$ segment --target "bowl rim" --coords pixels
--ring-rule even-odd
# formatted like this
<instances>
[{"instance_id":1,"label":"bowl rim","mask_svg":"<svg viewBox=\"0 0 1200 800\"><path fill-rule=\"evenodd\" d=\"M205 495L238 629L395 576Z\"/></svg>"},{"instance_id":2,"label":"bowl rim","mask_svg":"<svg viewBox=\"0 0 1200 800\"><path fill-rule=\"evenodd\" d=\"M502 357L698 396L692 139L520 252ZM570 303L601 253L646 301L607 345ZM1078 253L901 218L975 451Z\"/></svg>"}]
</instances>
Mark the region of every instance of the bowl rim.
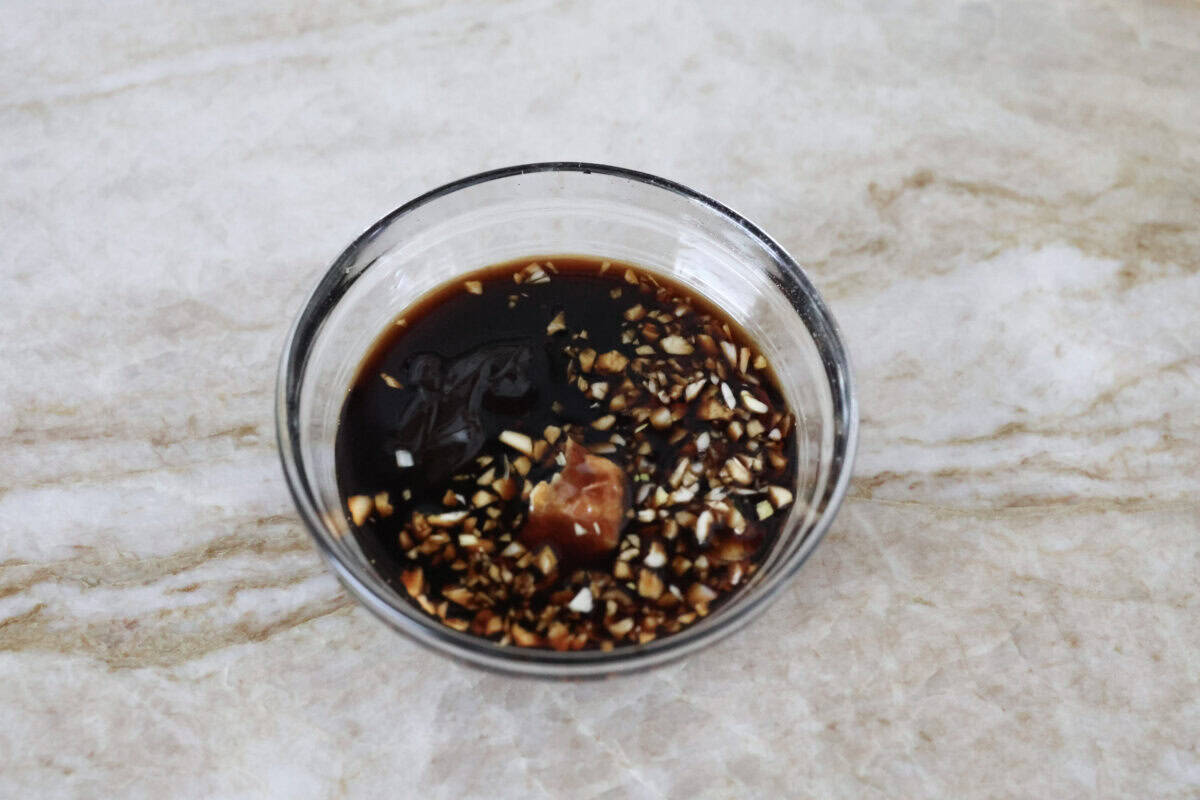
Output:
<instances>
[{"instance_id":1,"label":"bowl rim","mask_svg":"<svg viewBox=\"0 0 1200 800\"><path fill-rule=\"evenodd\" d=\"M555 678L600 677L640 671L680 659L739 630L773 603L824 537L840 509L851 479L858 441L858 404L849 355L836 321L804 270L781 245L742 215L706 195L669 179L617 166L579 161L554 161L514 165L473 174L432 189L399 206L363 232L337 256L308 295L288 330L278 368L275 397L276 441L288 488L301 518L323 559L355 598L389 626L430 649L476 667L510 675ZM841 433L835 428L832 458L835 462L833 480L826 490L826 507L798 549L765 584L757 595L721 614L712 626L690 629L647 643L606 651L592 650L561 652L530 648L502 647L486 639L437 625L415 609L410 612L384 601L354 565L348 564L334 551L316 503L311 499L299 447L298 427L291 418L292 388L298 393L307 362L308 349L332 308L373 261L351 270L359 255L397 220L442 197L487 182L528 174L550 172L594 174L623 179L664 190L698 203L731 222L766 251L800 288L810 308L801 308L796 298L786 298L807 327L821 356L835 409L841 408Z\"/></svg>"}]
</instances>

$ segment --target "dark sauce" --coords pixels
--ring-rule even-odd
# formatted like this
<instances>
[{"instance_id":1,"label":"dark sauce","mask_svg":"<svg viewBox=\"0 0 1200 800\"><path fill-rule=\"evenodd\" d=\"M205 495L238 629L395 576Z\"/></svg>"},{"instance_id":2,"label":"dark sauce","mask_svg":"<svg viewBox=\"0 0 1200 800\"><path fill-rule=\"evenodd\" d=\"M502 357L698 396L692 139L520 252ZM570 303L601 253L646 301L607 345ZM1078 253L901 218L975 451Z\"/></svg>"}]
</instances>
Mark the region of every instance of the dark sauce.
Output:
<instances>
[{"instance_id":1,"label":"dark sauce","mask_svg":"<svg viewBox=\"0 0 1200 800\"><path fill-rule=\"evenodd\" d=\"M373 498L353 528L376 571L400 593L449 625L506 643L573 649L634 644L676 632L718 606L753 574L787 516L795 483L793 419L774 375L746 334L722 311L686 287L635 266L575 256L510 262L467 275L428 294L381 334L364 360L342 410L336 442L336 471L343 500L352 510L356 498ZM530 490L562 473L569 441L620 467L627 477L620 526L621 545L602 552L549 541L549 558L543 540L522 541L522 529L530 526ZM502 440L504 433L528 436L536 451L525 453ZM586 612L579 593L587 586L592 603Z\"/></svg>"}]
</instances>

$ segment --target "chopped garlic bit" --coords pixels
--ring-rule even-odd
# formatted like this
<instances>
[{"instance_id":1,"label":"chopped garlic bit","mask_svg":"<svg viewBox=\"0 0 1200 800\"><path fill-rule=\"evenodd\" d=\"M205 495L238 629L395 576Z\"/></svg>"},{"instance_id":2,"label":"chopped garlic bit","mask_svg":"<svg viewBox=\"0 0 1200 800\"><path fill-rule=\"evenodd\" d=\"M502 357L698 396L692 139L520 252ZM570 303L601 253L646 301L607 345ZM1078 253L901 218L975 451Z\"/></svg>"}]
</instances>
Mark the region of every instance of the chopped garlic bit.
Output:
<instances>
[{"instance_id":1,"label":"chopped garlic bit","mask_svg":"<svg viewBox=\"0 0 1200 800\"><path fill-rule=\"evenodd\" d=\"M369 495L356 495L348 498L347 505L353 521L355 525L361 526L371 514L374 508L374 500Z\"/></svg>"},{"instance_id":2,"label":"chopped garlic bit","mask_svg":"<svg viewBox=\"0 0 1200 800\"><path fill-rule=\"evenodd\" d=\"M659 542L655 542L651 544L650 551L645 558L643 562L646 566L655 569L659 568L665 565L667 560L665 551Z\"/></svg>"},{"instance_id":3,"label":"chopped garlic bit","mask_svg":"<svg viewBox=\"0 0 1200 800\"><path fill-rule=\"evenodd\" d=\"M722 397L726 406L731 410L736 409L737 403L732 391L727 383L723 382L720 384Z\"/></svg>"},{"instance_id":4,"label":"chopped garlic bit","mask_svg":"<svg viewBox=\"0 0 1200 800\"><path fill-rule=\"evenodd\" d=\"M663 339L660 344L664 352L673 355L690 355L693 351L693 347L682 337L678 335L670 335Z\"/></svg>"},{"instance_id":5,"label":"chopped garlic bit","mask_svg":"<svg viewBox=\"0 0 1200 800\"><path fill-rule=\"evenodd\" d=\"M568 608L572 611L583 614L590 613L593 608L593 597L589 587L583 587L568 604Z\"/></svg>"},{"instance_id":6,"label":"chopped garlic bit","mask_svg":"<svg viewBox=\"0 0 1200 800\"><path fill-rule=\"evenodd\" d=\"M742 404L750 411L759 414L765 413L769 410L767 405L763 403L747 391L743 390L741 393Z\"/></svg>"},{"instance_id":7,"label":"chopped garlic bit","mask_svg":"<svg viewBox=\"0 0 1200 800\"><path fill-rule=\"evenodd\" d=\"M533 452L533 441L528 435L514 431L508 430L504 430L498 437L500 442L528 456L532 456Z\"/></svg>"},{"instance_id":8,"label":"chopped garlic bit","mask_svg":"<svg viewBox=\"0 0 1200 800\"><path fill-rule=\"evenodd\" d=\"M432 525L436 527L450 527L462 521L469 513L465 510L458 510L429 515L426 520Z\"/></svg>"},{"instance_id":9,"label":"chopped garlic bit","mask_svg":"<svg viewBox=\"0 0 1200 800\"><path fill-rule=\"evenodd\" d=\"M721 341L720 344L721 349L726 358L732 366L736 367L738 363L738 352L736 346L730 342L726 341Z\"/></svg>"},{"instance_id":10,"label":"chopped garlic bit","mask_svg":"<svg viewBox=\"0 0 1200 800\"><path fill-rule=\"evenodd\" d=\"M702 512L697 520L695 532L698 544L703 544L707 541L713 521L712 511L706 510Z\"/></svg>"},{"instance_id":11,"label":"chopped garlic bit","mask_svg":"<svg viewBox=\"0 0 1200 800\"><path fill-rule=\"evenodd\" d=\"M792 492L782 487L776 486L770 486L767 490L768 497L775 508L783 508L793 502L793 496Z\"/></svg>"}]
</instances>

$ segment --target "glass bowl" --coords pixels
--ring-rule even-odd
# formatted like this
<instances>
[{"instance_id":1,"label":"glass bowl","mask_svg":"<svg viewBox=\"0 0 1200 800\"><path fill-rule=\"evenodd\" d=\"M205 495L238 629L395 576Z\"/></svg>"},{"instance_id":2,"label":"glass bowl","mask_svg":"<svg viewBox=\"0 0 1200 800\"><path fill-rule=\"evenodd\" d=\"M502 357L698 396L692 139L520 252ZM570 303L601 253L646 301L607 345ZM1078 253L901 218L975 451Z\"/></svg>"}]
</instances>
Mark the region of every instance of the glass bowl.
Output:
<instances>
[{"instance_id":1,"label":"glass bowl","mask_svg":"<svg viewBox=\"0 0 1200 800\"><path fill-rule=\"evenodd\" d=\"M615 167L583 163L541 163L506 168L467 177L414 199L375 224L338 256L305 303L289 333L281 360L276 403L278 445L286 478L300 514L324 558L352 594L383 621L427 647L470 664L512 674L556 678L605 676L659 665L711 644L759 615L808 557L832 522L847 487L856 445L858 418L847 353L832 316L801 268L777 243L741 216L706 196L662 178ZM378 335L403 311L429 291L463 273L516 258L585 255L631 262L686 284L716 303L742 325L770 360L796 417L798 473L794 506L761 567L736 595L690 628L651 642L603 651L562 652L506 646L443 626L398 595L375 571L355 540L341 505L334 468L334 445L340 409L361 361Z\"/></svg>"}]
</instances>

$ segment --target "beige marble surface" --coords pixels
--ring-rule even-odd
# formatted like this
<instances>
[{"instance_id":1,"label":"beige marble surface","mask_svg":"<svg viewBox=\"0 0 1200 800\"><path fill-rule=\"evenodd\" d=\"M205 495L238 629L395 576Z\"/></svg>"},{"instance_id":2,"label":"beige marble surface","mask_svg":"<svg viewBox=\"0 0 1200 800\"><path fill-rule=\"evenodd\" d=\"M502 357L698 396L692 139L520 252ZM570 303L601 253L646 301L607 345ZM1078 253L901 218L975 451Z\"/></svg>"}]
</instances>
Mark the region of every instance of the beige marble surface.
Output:
<instances>
[{"instance_id":1,"label":"beige marble surface","mask_svg":"<svg viewBox=\"0 0 1200 800\"><path fill-rule=\"evenodd\" d=\"M458 2L134 3L4 3L0 18L0 797L403 797L738 798L759 797L1195 797L1200 795L1200 326L1200 8L1189 2L1012 2L710 3ZM857 477L836 526L789 590L759 623L714 650L645 676L581 686L500 679L444 662L399 638L353 604L319 562L293 512L273 450L273 370L287 324L323 266L364 226L422 190L487 167L559 158L604 161L660 173L712 194L758 221L806 264L841 321L856 359L863 423Z\"/></svg>"}]
</instances>

